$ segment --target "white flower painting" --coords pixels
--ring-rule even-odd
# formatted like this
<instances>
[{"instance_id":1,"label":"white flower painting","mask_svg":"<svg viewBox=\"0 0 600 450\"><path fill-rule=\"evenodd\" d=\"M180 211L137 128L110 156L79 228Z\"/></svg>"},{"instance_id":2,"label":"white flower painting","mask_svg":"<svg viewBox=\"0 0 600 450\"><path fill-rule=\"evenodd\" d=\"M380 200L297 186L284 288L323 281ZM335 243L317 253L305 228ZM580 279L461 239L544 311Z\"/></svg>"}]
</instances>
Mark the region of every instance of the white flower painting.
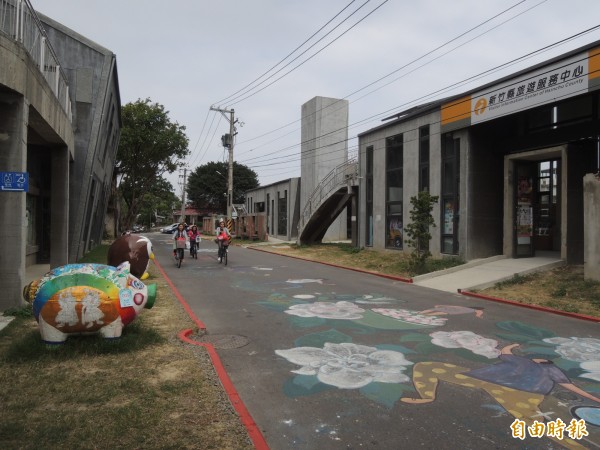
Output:
<instances>
[{"instance_id":1,"label":"white flower painting","mask_svg":"<svg viewBox=\"0 0 600 450\"><path fill-rule=\"evenodd\" d=\"M403 322L422 325L441 326L445 324L447 320L446 318L440 318L436 316L428 315L424 315L417 312L405 309L374 308L372 311L388 317L390 317Z\"/></svg>"},{"instance_id":2,"label":"white flower painting","mask_svg":"<svg viewBox=\"0 0 600 450\"><path fill-rule=\"evenodd\" d=\"M343 389L357 389L365 386L373 382L394 383L401 383L410 381L409 377L403 373L406 368L414 363L407 360L402 353L390 350L380 350L374 347L349 343L325 343L323 348L309 347L299 347L286 350L276 350L275 353L293 363L302 367L291 372L302 375L316 375L320 382Z\"/></svg>"},{"instance_id":3,"label":"white flower painting","mask_svg":"<svg viewBox=\"0 0 600 450\"><path fill-rule=\"evenodd\" d=\"M496 340L483 337L470 331L462 331L448 332L438 331L429 334L431 335L433 344L446 348L464 348L469 350L476 354L486 357L490 359L496 358L500 355L500 351L496 348L498 344Z\"/></svg>"},{"instance_id":4,"label":"white flower painting","mask_svg":"<svg viewBox=\"0 0 600 450\"><path fill-rule=\"evenodd\" d=\"M587 378L600 381L600 340L593 338L584 338L572 337L570 338L557 337L553 338L546 338L542 341L557 345L556 351L562 358L581 363L580 367L587 372L580 375L580 377Z\"/></svg>"},{"instance_id":5,"label":"white flower painting","mask_svg":"<svg viewBox=\"0 0 600 450\"><path fill-rule=\"evenodd\" d=\"M305 318L316 317L327 319L352 320L361 319L365 310L355 305L354 303L345 301L340 301L336 303L326 302L316 302L308 304L299 304L291 306L285 313Z\"/></svg>"}]
</instances>

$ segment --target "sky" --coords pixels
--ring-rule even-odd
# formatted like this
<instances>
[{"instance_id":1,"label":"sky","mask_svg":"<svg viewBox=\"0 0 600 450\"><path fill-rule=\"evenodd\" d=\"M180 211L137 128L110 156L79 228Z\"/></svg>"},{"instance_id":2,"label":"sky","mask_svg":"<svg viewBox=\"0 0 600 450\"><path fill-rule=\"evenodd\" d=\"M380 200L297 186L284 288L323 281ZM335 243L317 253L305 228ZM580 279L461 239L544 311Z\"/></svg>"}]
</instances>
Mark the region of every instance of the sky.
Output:
<instances>
[{"instance_id":1,"label":"sky","mask_svg":"<svg viewBox=\"0 0 600 450\"><path fill-rule=\"evenodd\" d=\"M349 155L357 154L357 135L381 124L381 120L416 105L464 92L600 39L600 24L600 0L591 0L333 0L30 0L34 8L115 53L122 105L147 98L164 106L172 122L185 126L191 154L185 161L187 172L211 161L228 161L228 154L222 147L220 136L229 132L229 121L210 107L234 111L237 120L234 159L256 171L262 186L300 175L300 133L301 105L317 96L349 100ZM183 170L165 176L180 194Z\"/></svg>"}]
</instances>

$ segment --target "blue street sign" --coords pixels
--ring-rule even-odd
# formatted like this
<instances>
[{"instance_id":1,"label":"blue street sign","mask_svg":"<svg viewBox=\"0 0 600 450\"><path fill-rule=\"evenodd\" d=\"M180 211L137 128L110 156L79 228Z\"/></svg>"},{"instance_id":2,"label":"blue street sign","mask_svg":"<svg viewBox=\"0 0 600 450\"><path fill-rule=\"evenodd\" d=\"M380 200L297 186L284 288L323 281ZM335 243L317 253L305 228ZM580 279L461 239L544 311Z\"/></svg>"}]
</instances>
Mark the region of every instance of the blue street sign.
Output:
<instances>
[{"instance_id":1,"label":"blue street sign","mask_svg":"<svg viewBox=\"0 0 600 450\"><path fill-rule=\"evenodd\" d=\"M29 176L27 172L0 172L0 191L9 191L28 192L28 178Z\"/></svg>"}]
</instances>

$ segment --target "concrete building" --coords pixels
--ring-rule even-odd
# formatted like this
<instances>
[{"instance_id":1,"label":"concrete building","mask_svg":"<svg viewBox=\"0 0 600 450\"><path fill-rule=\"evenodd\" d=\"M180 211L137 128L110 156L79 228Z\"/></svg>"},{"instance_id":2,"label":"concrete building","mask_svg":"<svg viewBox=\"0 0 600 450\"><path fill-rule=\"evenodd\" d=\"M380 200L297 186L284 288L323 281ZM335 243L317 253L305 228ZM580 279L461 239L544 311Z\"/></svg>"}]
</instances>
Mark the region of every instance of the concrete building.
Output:
<instances>
[{"instance_id":1,"label":"concrete building","mask_svg":"<svg viewBox=\"0 0 600 450\"><path fill-rule=\"evenodd\" d=\"M28 267L39 264L55 267L74 261L100 241L103 232L104 212L120 128L120 103L114 55L48 18L39 18L28 0L0 0L0 118L0 171L3 175L0 196L0 225L4 231L0 235L0 277L0 310L19 305Z\"/></svg>"},{"instance_id":2,"label":"concrete building","mask_svg":"<svg viewBox=\"0 0 600 450\"><path fill-rule=\"evenodd\" d=\"M111 192L113 169L119 142L121 123L121 104L117 70L116 57L114 53L46 16L39 14L40 19L61 63L61 67L67 76L73 103L73 125L75 132L75 152L72 168L72 178L70 184L69 261L74 262L102 241L104 230L105 213Z\"/></svg>"},{"instance_id":3,"label":"concrete building","mask_svg":"<svg viewBox=\"0 0 600 450\"><path fill-rule=\"evenodd\" d=\"M304 209L314 191L330 172L340 165L348 161L348 149L347 145L348 131L349 101L345 100L317 96L302 105L301 116L301 179L300 210ZM348 240L348 221L347 212L345 208L328 228L323 237L322 241Z\"/></svg>"},{"instance_id":4,"label":"concrete building","mask_svg":"<svg viewBox=\"0 0 600 450\"><path fill-rule=\"evenodd\" d=\"M299 177L284 180L264 186L262 186L246 192L246 211L248 215L264 215L266 223L266 231L267 235L286 241L293 240L297 237L298 229L297 230L300 211L300 200L301 182Z\"/></svg>"},{"instance_id":5,"label":"concrete building","mask_svg":"<svg viewBox=\"0 0 600 450\"><path fill-rule=\"evenodd\" d=\"M600 226L584 221L584 175L599 172L600 130L600 42L595 42L579 49L455 97L421 105L384 120L383 124L359 135L360 198L359 203L359 246L412 252L405 243L404 225L409 222L410 199L424 189L440 198L433 211L436 227L432 228L431 252L436 256L453 255L469 260L497 255L512 257L527 257L539 252L552 252L571 263L584 263L584 230L597 234Z\"/></svg>"}]
</instances>

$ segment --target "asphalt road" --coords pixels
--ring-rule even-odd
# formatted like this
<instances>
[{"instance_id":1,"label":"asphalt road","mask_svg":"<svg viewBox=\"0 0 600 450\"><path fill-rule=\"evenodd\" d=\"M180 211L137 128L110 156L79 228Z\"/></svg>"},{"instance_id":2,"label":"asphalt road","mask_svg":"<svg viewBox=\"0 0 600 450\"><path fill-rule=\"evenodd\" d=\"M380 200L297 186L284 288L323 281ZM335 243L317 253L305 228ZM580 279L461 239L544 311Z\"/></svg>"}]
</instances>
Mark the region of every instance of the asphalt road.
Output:
<instances>
[{"instance_id":1,"label":"asphalt road","mask_svg":"<svg viewBox=\"0 0 600 450\"><path fill-rule=\"evenodd\" d=\"M600 349L600 327L595 323L444 292L375 276L234 246L230 249L228 266L217 263L215 243L203 240L197 261L187 255L180 269L175 266L170 235L148 234L159 263L199 319L207 325L207 341L213 343L234 385L271 449L501 449L600 448L599 403L572 388L600 397ZM551 440L548 431L535 438L526 429L522 440L517 436L535 420L558 426L558 417L569 426L573 420L590 435L568 440L567 431ZM427 403L408 402L426 397ZM501 356L501 350L517 357Z\"/></svg>"}]
</instances>

